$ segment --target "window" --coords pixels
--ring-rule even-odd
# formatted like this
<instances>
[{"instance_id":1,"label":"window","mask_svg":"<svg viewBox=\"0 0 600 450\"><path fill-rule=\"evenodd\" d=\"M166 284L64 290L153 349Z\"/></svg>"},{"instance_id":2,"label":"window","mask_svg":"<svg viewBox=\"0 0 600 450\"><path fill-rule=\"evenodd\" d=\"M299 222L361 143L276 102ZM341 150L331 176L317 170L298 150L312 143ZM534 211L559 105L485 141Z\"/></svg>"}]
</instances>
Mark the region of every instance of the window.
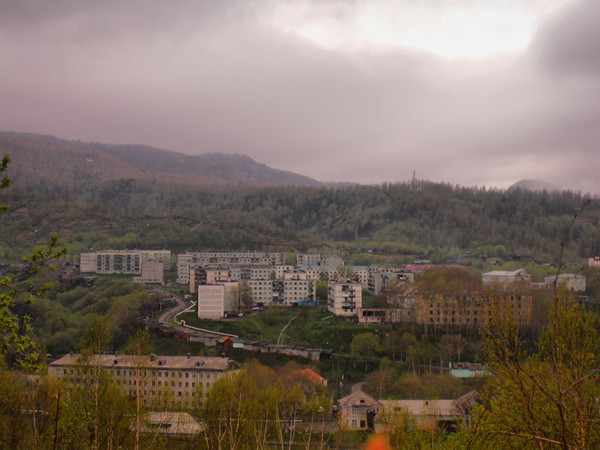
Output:
<instances>
[{"instance_id":1,"label":"window","mask_svg":"<svg viewBox=\"0 0 600 450\"><path fill-rule=\"evenodd\" d=\"M357 408L353 407L352 409L352 413L353 415L357 414Z\"/></svg>"},{"instance_id":2,"label":"window","mask_svg":"<svg viewBox=\"0 0 600 450\"><path fill-rule=\"evenodd\" d=\"M353 428L357 428L357 420L355 419L354 418L351 422L352 429Z\"/></svg>"}]
</instances>

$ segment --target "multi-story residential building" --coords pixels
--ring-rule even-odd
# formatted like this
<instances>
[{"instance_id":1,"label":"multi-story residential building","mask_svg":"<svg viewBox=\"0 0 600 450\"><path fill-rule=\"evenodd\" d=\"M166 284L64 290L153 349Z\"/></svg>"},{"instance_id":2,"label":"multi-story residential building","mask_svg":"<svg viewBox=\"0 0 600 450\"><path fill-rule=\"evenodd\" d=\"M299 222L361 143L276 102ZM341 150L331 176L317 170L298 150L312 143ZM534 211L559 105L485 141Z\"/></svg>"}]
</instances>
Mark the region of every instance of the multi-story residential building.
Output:
<instances>
[{"instance_id":1,"label":"multi-story residential building","mask_svg":"<svg viewBox=\"0 0 600 450\"><path fill-rule=\"evenodd\" d=\"M163 262L156 260L142 260L141 265L141 277L134 277L132 281L148 284L164 284L163 269Z\"/></svg>"},{"instance_id":2,"label":"multi-story residential building","mask_svg":"<svg viewBox=\"0 0 600 450\"><path fill-rule=\"evenodd\" d=\"M343 259L337 255L329 254L323 255L319 253L299 253L297 256L297 266L333 266L337 267L345 265Z\"/></svg>"},{"instance_id":3,"label":"multi-story residential building","mask_svg":"<svg viewBox=\"0 0 600 450\"><path fill-rule=\"evenodd\" d=\"M358 390L338 400L338 404L341 415L341 421L344 427L357 430L363 430L374 429L374 420L377 414L382 410L383 406L378 400L361 390Z\"/></svg>"},{"instance_id":4,"label":"multi-story residential building","mask_svg":"<svg viewBox=\"0 0 600 450\"><path fill-rule=\"evenodd\" d=\"M190 276L190 269L201 266L217 265L233 267L243 265L285 265L285 254L282 252L189 252L187 253L178 255L177 260L177 269L178 275L177 282L180 284L188 284Z\"/></svg>"},{"instance_id":5,"label":"multi-story residential building","mask_svg":"<svg viewBox=\"0 0 600 450\"><path fill-rule=\"evenodd\" d=\"M208 391L214 383L228 372L239 367L238 363L227 358L217 357L173 356L158 356L154 355L144 356L122 355L94 355L87 363L83 363L79 354L69 354L49 365L48 372L57 377L75 383L84 381L90 374L90 367L98 367L108 372L116 384L128 394L133 397L140 396L148 403L165 395L168 390L173 398L185 408L195 408L203 399Z\"/></svg>"},{"instance_id":6,"label":"multi-story residential building","mask_svg":"<svg viewBox=\"0 0 600 450\"><path fill-rule=\"evenodd\" d=\"M307 279L328 281L339 276L340 270L340 266L314 266L302 266L298 267L298 271L304 271L307 275ZM369 272L374 269L369 266L344 266L342 272L346 275L351 274L355 280L359 281L363 290L368 290Z\"/></svg>"},{"instance_id":7,"label":"multi-story residential building","mask_svg":"<svg viewBox=\"0 0 600 450\"><path fill-rule=\"evenodd\" d=\"M399 283L412 283L414 280L414 272L407 272L401 269L370 268L368 272L368 283L367 288L368 292L374 295L378 295L396 285Z\"/></svg>"},{"instance_id":8,"label":"multi-story residential building","mask_svg":"<svg viewBox=\"0 0 600 450\"><path fill-rule=\"evenodd\" d=\"M336 279L338 280L333 280L328 283L328 310L335 315L349 317L356 316L359 310L362 306L362 291L361 284L356 281L345 279Z\"/></svg>"},{"instance_id":9,"label":"multi-story residential building","mask_svg":"<svg viewBox=\"0 0 600 450\"><path fill-rule=\"evenodd\" d=\"M251 294L254 302L267 304L271 303L289 306L294 304L299 305L314 305L316 301L316 282L313 280L303 279L298 275L291 274L279 280L246 280L242 282L251 288Z\"/></svg>"},{"instance_id":10,"label":"multi-story residential building","mask_svg":"<svg viewBox=\"0 0 600 450\"><path fill-rule=\"evenodd\" d=\"M209 285L201 285L197 286L198 295L197 312L199 318L219 319L225 317L226 313L234 312L237 308L237 297L239 284L236 282L222 282L224 283Z\"/></svg>"},{"instance_id":11,"label":"multi-story residential building","mask_svg":"<svg viewBox=\"0 0 600 450\"><path fill-rule=\"evenodd\" d=\"M418 297L414 302L416 322L425 325L468 325L481 326L486 324L491 310L492 298L473 295L449 295L438 294L434 295ZM514 318L522 326L530 326L532 322L533 300L532 295L510 294L505 294L495 296L501 307L501 311L512 314Z\"/></svg>"},{"instance_id":12,"label":"multi-story residential building","mask_svg":"<svg viewBox=\"0 0 600 450\"><path fill-rule=\"evenodd\" d=\"M80 254L80 271L83 273L91 272L92 273L117 274L141 274L142 261L159 261L165 264L170 262L171 253L170 250L105 250Z\"/></svg>"},{"instance_id":13,"label":"multi-story residential building","mask_svg":"<svg viewBox=\"0 0 600 450\"><path fill-rule=\"evenodd\" d=\"M549 276L544 279L544 283L548 285L552 285L556 279L559 287L563 286L570 291L581 292L585 291L586 287L586 277L574 274L559 274L558 279L553 275Z\"/></svg>"},{"instance_id":14,"label":"multi-story residential building","mask_svg":"<svg viewBox=\"0 0 600 450\"><path fill-rule=\"evenodd\" d=\"M314 280L308 280L304 272L292 270L291 266L238 266L236 267L201 267L191 269L190 282L190 292L195 293L201 284L222 284L228 282L240 283L250 288L252 298L254 303L268 304L272 303L284 305L303 304L315 304L316 298L316 284ZM229 311L226 305L225 312Z\"/></svg>"},{"instance_id":15,"label":"multi-story residential building","mask_svg":"<svg viewBox=\"0 0 600 450\"><path fill-rule=\"evenodd\" d=\"M510 284L519 283L530 283L530 275L528 275L524 269L519 269L514 271L495 271L489 272L482 274L482 283L485 285L496 284L500 286L506 286Z\"/></svg>"}]
</instances>

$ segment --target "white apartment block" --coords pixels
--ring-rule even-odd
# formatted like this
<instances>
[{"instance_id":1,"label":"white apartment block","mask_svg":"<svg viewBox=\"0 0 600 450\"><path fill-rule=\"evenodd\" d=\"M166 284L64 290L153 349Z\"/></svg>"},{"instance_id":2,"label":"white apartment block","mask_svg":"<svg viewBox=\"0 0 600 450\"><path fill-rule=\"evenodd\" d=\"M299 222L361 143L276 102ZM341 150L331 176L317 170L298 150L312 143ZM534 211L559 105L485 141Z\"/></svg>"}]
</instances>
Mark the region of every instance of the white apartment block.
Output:
<instances>
[{"instance_id":1,"label":"white apartment block","mask_svg":"<svg viewBox=\"0 0 600 450\"><path fill-rule=\"evenodd\" d=\"M292 271L293 267L288 265L268 266L263 265L255 266L200 266L191 268L189 280L190 292L195 294L197 285L206 284L217 284L228 281L269 280L282 279L285 273Z\"/></svg>"},{"instance_id":2,"label":"white apartment block","mask_svg":"<svg viewBox=\"0 0 600 450\"><path fill-rule=\"evenodd\" d=\"M314 305L316 300L316 282L313 280L302 279L298 277L291 276L282 280L246 280L242 282L251 288L252 296L254 303L259 303L267 304L272 303L289 306L296 304L303 305Z\"/></svg>"},{"instance_id":3,"label":"white apartment block","mask_svg":"<svg viewBox=\"0 0 600 450\"><path fill-rule=\"evenodd\" d=\"M358 312L358 309L362 308L362 290L360 282L343 279L329 281L328 287L328 310L335 315L349 317L356 316Z\"/></svg>"},{"instance_id":4,"label":"white apartment block","mask_svg":"<svg viewBox=\"0 0 600 450\"><path fill-rule=\"evenodd\" d=\"M85 273L122 274L141 274L141 265L142 261L147 261L154 260L169 264L171 255L170 250L104 250L94 252L80 253L80 272Z\"/></svg>"},{"instance_id":5,"label":"white apartment block","mask_svg":"<svg viewBox=\"0 0 600 450\"><path fill-rule=\"evenodd\" d=\"M200 266L218 265L225 266L254 265L285 265L285 254L282 252L189 252L187 253L178 255L177 260L177 269L178 275L177 282L180 284L188 284L190 280L190 269Z\"/></svg>"},{"instance_id":6,"label":"white apartment block","mask_svg":"<svg viewBox=\"0 0 600 450\"><path fill-rule=\"evenodd\" d=\"M141 396L147 403L164 395L169 391L178 403L185 408L194 408L202 402L212 385L229 371L238 368L239 364L227 358L218 357L164 356L102 355L98 354L93 356L90 365L101 368L111 374L113 381L131 397ZM66 381L75 383L84 381L89 375L89 365L81 365L80 355L74 354L69 354L49 365L48 373Z\"/></svg>"},{"instance_id":7,"label":"white apartment block","mask_svg":"<svg viewBox=\"0 0 600 450\"><path fill-rule=\"evenodd\" d=\"M133 278L133 281L148 284L164 284L163 269L163 262L156 260L142 260L141 265L141 276Z\"/></svg>"},{"instance_id":8,"label":"white apartment block","mask_svg":"<svg viewBox=\"0 0 600 450\"><path fill-rule=\"evenodd\" d=\"M224 317L225 309L224 305L225 301L225 285L201 285L197 287L198 294L197 299L197 318L218 319Z\"/></svg>"}]
</instances>

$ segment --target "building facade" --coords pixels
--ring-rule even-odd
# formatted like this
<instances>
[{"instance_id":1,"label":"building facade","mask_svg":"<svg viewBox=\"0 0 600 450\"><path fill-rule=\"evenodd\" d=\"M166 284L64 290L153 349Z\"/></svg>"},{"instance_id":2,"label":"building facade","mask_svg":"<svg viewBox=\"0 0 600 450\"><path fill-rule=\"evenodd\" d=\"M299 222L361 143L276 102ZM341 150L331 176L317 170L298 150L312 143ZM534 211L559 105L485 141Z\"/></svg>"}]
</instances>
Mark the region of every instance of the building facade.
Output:
<instances>
[{"instance_id":1,"label":"building facade","mask_svg":"<svg viewBox=\"0 0 600 450\"><path fill-rule=\"evenodd\" d=\"M170 262L171 253L170 250L104 250L102 251L83 253L80 254L80 272L85 273L116 274L142 274L142 261L160 261L163 265Z\"/></svg>"},{"instance_id":2,"label":"building facade","mask_svg":"<svg viewBox=\"0 0 600 450\"><path fill-rule=\"evenodd\" d=\"M141 277L134 277L132 281L148 284L164 284L164 273L163 262L156 260L142 260L141 265Z\"/></svg>"},{"instance_id":3,"label":"building facade","mask_svg":"<svg viewBox=\"0 0 600 450\"><path fill-rule=\"evenodd\" d=\"M328 282L328 310L333 314L337 316L351 317L357 316L359 308L362 308L362 290L360 282L344 279L339 279Z\"/></svg>"},{"instance_id":4,"label":"building facade","mask_svg":"<svg viewBox=\"0 0 600 450\"><path fill-rule=\"evenodd\" d=\"M169 393L183 407L188 409L197 407L202 401L213 384L220 378L230 371L238 368L240 364L227 358L215 357L173 356L160 356L152 355L144 356L122 355L95 355L84 365L79 354L69 354L49 365L48 372L60 379L64 379L71 382L84 382L86 378L90 376L90 367L97 367L109 373L115 383L129 395L133 397L140 396L148 403Z\"/></svg>"},{"instance_id":5,"label":"building facade","mask_svg":"<svg viewBox=\"0 0 600 450\"><path fill-rule=\"evenodd\" d=\"M530 275L526 273L525 269L519 269L514 271L495 271L489 272L482 274L482 281L483 285L498 284L496 285L505 286L510 284L521 283L530 283Z\"/></svg>"},{"instance_id":6,"label":"building facade","mask_svg":"<svg viewBox=\"0 0 600 450\"><path fill-rule=\"evenodd\" d=\"M530 326L532 322L533 300L532 295L510 294L497 295L494 299L488 296L468 295L450 295L436 294L434 295L417 297L414 302L416 322L425 325L455 325L482 326L486 324L492 308L492 302L497 300L501 311L512 314L513 319L523 326Z\"/></svg>"},{"instance_id":7,"label":"building facade","mask_svg":"<svg viewBox=\"0 0 600 450\"><path fill-rule=\"evenodd\" d=\"M282 252L188 252L177 256L177 272L178 276L177 281L180 284L188 284L190 280L190 271L193 267L216 265L233 267L243 265L261 265L266 266L285 265L285 254Z\"/></svg>"},{"instance_id":8,"label":"building facade","mask_svg":"<svg viewBox=\"0 0 600 450\"><path fill-rule=\"evenodd\" d=\"M383 407L382 403L377 400L373 397L361 390L358 390L345 397L341 398L338 402L339 409L341 413L341 421L344 427L356 430L363 430L374 429L374 419Z\"/></svg>"},{"instance_id":9,"label":"building facade","mask_svg":"<svg viewBox=\"0 0 600 450\"><path fill-rule=\"evenodd\" d=\"M584 292L586 289L586 277L574 274L560 274L557 280L556 276L549 276L544 279L545 284L549 285L553 285L556 278L557 282L557 287L563 287L570 291L580 292Z\"/></svg>"}]
</instances>

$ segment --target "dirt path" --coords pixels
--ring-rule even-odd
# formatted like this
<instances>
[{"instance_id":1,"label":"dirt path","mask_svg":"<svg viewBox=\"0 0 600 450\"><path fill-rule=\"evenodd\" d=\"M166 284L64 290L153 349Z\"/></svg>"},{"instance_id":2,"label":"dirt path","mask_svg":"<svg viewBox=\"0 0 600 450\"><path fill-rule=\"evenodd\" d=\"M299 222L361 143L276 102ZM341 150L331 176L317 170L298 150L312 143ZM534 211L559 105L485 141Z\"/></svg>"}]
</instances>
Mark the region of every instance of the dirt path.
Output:
<instances>
[{"instance_id":1,"label":"dirt path","mask_svg":"<svg viewBox=\"0 0 600 450\"><path fill-rule=\"evenodd\" d=\"M279 345L283 344L283 340L284 334L286 330L290 325L298 316L297 314L296 316L292 317L289 321L282 329L278 338L277 343Z\"/></svg>"}]
</instances>

